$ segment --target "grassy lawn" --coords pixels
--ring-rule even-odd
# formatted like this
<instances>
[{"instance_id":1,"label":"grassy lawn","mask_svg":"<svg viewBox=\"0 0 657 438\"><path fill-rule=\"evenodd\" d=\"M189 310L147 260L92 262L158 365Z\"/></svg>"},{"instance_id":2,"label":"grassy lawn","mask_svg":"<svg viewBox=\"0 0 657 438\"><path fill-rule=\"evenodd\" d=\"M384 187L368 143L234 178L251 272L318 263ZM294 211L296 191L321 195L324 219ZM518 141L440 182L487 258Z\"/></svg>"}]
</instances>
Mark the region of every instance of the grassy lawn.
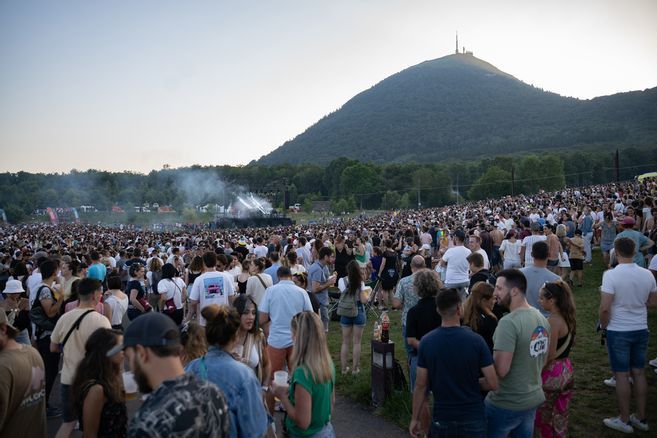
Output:
<instances>
[{"instance_id":1,"label":"grassy lawn","mask_svg":"<svg viewBox=\"0 0 657 438\"><path fill-rule=\"evenodd\" d=\"M594 250L594 261L592 265L585 265L585 287L574 289L577 308L577 337L571 355L575 372L575 391L570 407L570 437L609 437L623 435L606 428L602 423L603 418L617 415L617 405L614 390L605 386L601 381L611 376L605 348L600 345L600 336L595 330L598 318L599 292L603 270L600 252ZM368 406L371 400L370 343L372 337L374 318L370 313L362 340L361 374L355 377L350 375L342 376L338 371L337 386L338 392ZM406 429L410 421L411 407L411 398L410 393L395 392L392 397L376 410L377 413ZM648 394L647 413L653 429L657 428L657 375L650 366L646 370L648 382ZM401 330L401 312L390 312L391 324L391 339L396 343L395 356L402 364L406 372L406 355L402 345ZM340 370L339 356L341 341L341 334L339 322L332 322L328 339L330 350L336 364L336 369ZM652 333L657 333L657 312L652 308L649 312L649 327ZM653 334L649 344L648 355L649 359L657 357L657 342ZM646 436L657 436L654 431L642 434Z\"/></svg>"}]
</instances>

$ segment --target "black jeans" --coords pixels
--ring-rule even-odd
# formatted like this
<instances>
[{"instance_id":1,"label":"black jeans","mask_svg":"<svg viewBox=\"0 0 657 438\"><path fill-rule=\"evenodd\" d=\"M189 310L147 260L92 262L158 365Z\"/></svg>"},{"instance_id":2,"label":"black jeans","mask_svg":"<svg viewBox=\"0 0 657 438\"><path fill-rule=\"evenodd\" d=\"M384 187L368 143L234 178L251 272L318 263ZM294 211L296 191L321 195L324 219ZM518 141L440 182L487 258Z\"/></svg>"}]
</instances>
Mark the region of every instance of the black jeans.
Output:
<instances>
[{"instance_id":1,"label":"black jeans","mask_svg":"<svg viewBox=\"0 0 657 438\"><path fill-rule=\"evenodd\" d=\"M60 354L59 352L54 353L50 351L50 346L51 340L49 335L44 338L37 340L37 347L45 366L46 388L46 403L48 404L50 394L59 370Z\"/></svg>"}]
</instances>

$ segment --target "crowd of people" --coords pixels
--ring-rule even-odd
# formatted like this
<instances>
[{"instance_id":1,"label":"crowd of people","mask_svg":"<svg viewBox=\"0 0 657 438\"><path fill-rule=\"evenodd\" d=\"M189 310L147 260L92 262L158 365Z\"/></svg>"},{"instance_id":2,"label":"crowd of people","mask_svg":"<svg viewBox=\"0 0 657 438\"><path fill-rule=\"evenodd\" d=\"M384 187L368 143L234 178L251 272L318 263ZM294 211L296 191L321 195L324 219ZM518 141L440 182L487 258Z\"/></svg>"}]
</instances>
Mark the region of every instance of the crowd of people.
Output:
<instances>
[{"instance_id":1,"label":"crowd of people","mask_svg":"<svg viewBox=\"0 0 657 438\"><path fill-rule=\"evenodd\" d=\"M361 344L369 306L378 305L384 312L399 308L414 407L409 432L415 436L566 436L575 369L568 357L577 337L573 288L581 287L595 244L601 247L606 269L601 285L600 326L604 333L620 414L603 420L606 426L621 431L648 430L646 402L647 305L656 305L657 181L646 180L503 198L417 211L399 211L323 224L267 228L157 232L76 224L3 226L0 230L0 308L0 436L46 436L46 418L62 417L57 436L68 437L77 426L87 436L277 436L274 412L285 411L284 432L290 436L332 437L336 371L326 342L332 313L337 313L343 340L339 353L341 373L357 376L361 373ZM128 417L125 399L136 392L148 395L133 418ZM59 380L58 409L51 393ZM631 393L636 395L636 412L631 414ZM433 410L428 406L428 393L433 393Z\"/></svg>"}]
</instances>

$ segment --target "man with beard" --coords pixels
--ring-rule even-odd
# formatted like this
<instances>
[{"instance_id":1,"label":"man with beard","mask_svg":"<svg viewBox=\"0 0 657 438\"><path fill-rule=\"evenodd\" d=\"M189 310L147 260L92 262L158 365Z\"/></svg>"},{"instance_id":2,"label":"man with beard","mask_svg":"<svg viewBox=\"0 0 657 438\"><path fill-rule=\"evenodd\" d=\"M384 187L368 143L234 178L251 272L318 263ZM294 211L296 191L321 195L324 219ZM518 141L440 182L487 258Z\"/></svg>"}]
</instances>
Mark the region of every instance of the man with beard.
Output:
<instances>
[{"instance_id":1,"label":"man with beard","mask_svg":"<svg viewBox=\"0 0 657 438\"><path fill-rule=\"evenodd\" d=\"M44 363L36 349L28 345L20 344L16 342L18 330L11 325L4 310L0 310L0 436L13 437L23 436L28 437L47 437L46 427L45 378Z\"/></svg>"},{"instance_id":2,"label":"man with beard","mask_svg":"<svg viewBox=\"0 0 657 438\"><path fill-rule=\"evenodd\" d=\"M541 372L546 362L549 349L549 322L539 311L528 304L526 297L527 281L523 273L518 270L502 270L497 277L494 294L497 301L505 308L509 309L510 313L500 319L493 338L495 370L499 378L499 389L489 392L486 401L486 411L488 436L493 438L510 436L532 438L536 409L546 400L542 387Z\"/></svg>"},{"instance_id":3,"label":"man with beard","mask_svg":"<svg viewBox=\"0 0 657 438\"><path fill-rule=\"evenodd\" d=\"M123 348L141 393L150 394L128 425L128 437L152 437L173 438L186 436L203 437L228 437L230 428L228 408L224 395L215 385L207 381L198 379L192 374L185 374L179 355L181 350L180 333L172 319L161 313L151 312L136 318L126 330L123 343L108 351L107 356L111 357Z\"/></svg>"}]
</instances>

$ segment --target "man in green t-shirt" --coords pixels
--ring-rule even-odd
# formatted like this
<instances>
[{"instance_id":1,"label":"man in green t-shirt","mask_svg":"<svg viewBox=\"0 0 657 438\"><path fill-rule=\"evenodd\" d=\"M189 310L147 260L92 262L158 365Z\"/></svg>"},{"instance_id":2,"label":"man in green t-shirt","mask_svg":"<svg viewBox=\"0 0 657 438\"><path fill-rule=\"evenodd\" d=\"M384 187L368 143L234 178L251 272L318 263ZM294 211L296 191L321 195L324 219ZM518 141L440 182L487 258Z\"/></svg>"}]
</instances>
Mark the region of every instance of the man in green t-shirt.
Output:
<instances>
[{"instance_id":1,"label":"man in green t-shirt","mask_svg":"<svg viewBox=\"0 0 657 438\"><path fill-rule=\"evenodd\" d=\"M501 306L509 309L510 313L501 318L494 335L494 362L499 381L499 389L489 393L486 400L488 438L504 437L508 434L517 437L532 437L536 409L546 400L542 388L541 371L547 359L549 348L549 322L539 311L528 304L526 297L527 280L521 271L513 269L501 271L497 276L494 295Z\"/></svg>"}]
</instances>

